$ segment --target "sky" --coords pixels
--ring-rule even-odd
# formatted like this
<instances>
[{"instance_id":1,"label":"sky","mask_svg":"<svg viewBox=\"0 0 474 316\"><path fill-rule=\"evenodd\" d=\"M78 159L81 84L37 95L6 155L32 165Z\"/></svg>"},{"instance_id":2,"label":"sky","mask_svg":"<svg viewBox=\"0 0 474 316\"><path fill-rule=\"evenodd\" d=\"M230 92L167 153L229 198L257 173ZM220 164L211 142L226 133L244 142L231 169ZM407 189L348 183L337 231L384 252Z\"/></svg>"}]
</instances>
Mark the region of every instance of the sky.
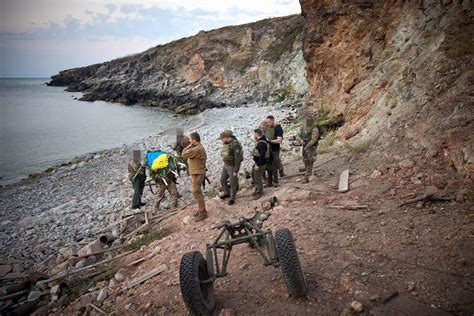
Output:
<instances>
[{"instance_id":1,"label":"sky","mask_svg":"<svg viewBox=\"0 0 474 316\"><path fill-rule=\"evenodd\" d=\"M202 30L209 30L224 26L247 23L271 17L299 14L301 10L298 0L123 0L116 1L94 0L0 0L0 77L49 77L62 70L105 61L143 51L151 47L195 34Z\"/></svg>"}]
</instances>

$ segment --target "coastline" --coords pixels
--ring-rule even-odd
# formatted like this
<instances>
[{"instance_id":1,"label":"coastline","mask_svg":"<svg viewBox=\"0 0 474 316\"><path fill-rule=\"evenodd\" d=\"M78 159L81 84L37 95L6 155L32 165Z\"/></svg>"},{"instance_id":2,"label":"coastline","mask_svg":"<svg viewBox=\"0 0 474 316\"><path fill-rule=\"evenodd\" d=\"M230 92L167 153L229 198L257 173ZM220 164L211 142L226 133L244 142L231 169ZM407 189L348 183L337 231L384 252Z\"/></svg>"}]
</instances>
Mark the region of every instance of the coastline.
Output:
<instances>
[{"instance_id":1,"label":"coastline","mask_svg":"<svg viewBox=\"0 0 474 316\"><path fill-rule=\"evenodd\" d=\"M143 149L156 146L170 150L165 130L158 134L149 136L137 142L93 153L84 154L58 166L52 167L37 175L0 188L0 198L4 201L0 207L0 236L1 260L7 262L17 261L15 271L21 272L41 268L45 260L65 250L73 242L92 237L99 231L119 219L122 213L130 211L132 189L127 176L126 166L131 148L139 147ZM282 108L275 110L270 107L260 107L255 104L247 107L233 108L210 109L196 115L183 118L183 125L188 127L186 133L197 128L208 154L208 173L213 182L206 189L206 193L215 190L219 178L221 165L219 153L221 145L217 135L225 128L232 128L242 144L246 155L241 171L247 169L251 164L248 152L252 143L250 132L265 116L271 113L279 119L295 113L296 109ZM181 205L191 200L191 192L190 179L185 175L179 179L178 189L182 197L180 201ZM148 191L144 191L144 200L151 208L154 196ZM168 200L162 204L167 207Z\"/></svg>"}]
</instances>

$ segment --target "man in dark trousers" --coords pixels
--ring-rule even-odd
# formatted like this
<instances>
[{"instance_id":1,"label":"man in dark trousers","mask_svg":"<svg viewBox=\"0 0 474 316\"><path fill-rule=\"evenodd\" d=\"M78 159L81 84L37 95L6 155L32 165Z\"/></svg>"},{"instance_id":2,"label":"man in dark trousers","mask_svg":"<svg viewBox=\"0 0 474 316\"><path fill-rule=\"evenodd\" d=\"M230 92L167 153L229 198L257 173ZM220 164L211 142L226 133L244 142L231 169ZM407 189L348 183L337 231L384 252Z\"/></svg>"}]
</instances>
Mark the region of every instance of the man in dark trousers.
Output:
<instances>
[{"instance_id":1,"label":"man in dark trousers","mask_svg":"<svg viewBox=\"0 0 474 316\"><path fill-rule=\"evenodd\" d=\"M276 124L274 116L268 115L266 121L267 127L265 133L266 138L270 144L271 153L270 156L271 163L267 166L267 170L269 170L269 173L267 181L268 186L278 186L278 174L281 167L280 152L280 145L283 140L283 129L280 124Z\"/></svg>"},{"instance_id":2,"label":"man in dark trousers","mask_svg":"<svg viewBox=\"0 0 474 316\"><path fill-rule=\"evenodd\" d=\"M261 129L254 129L254 137L256 141L252 153L254 161L254 165L252 171L253 180L255 185L255 191L253 194L255 200L256 200L263 196L263 174L266 168L267 163L270 153L269 144Z\"/></svg>"},{"instance_id":3,"label":"man in dark trousers","mask_svg":"<svg viewBox=\"0 0 474 316\"><path fill-rule=\"evenodd\" d=\"M129 178L133 186L134 192L132 202L132 209L137 209L146 204L141 202L141 197L142 197L146 179L146 170L144 166L141 161L141 150L132 150L132 159L129 161L128 166Z\"/></svg>"}]
</instances>

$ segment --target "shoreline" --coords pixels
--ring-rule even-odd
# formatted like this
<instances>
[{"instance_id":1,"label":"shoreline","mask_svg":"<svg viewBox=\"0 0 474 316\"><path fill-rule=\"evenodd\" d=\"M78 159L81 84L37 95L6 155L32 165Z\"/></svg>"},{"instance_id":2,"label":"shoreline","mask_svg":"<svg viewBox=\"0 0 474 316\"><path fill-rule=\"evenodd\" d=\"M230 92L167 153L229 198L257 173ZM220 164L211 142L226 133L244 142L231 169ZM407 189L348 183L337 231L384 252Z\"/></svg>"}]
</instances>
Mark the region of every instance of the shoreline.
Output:
<instances>
[{"instance_id":1,"label":"shoreline","mask_svg":"<svg viewBox=\"0 0 474 316\"><path fill-rule=\"evenodd\" d=\"M31 173L27 175L21 176L12 182L10 183L0 184L0 191L4 189L11 188L17 186L21 186L29 183L33 180L62 168L71 166L75 164L79 164L83 162L87 162L93 159L97 159L96 156L101 156L107 152L122 148L129 148L145 142L151 138L161 137L167 130L175 128L171 126L155 135L150 135L130 143L126 143L97 151L87 152L61 162L52 164L41 171ZM247 104L240 107L210 108L198 114L190 115L175 114L182 118L184 122L197 117L205 113L210 110L223 110L227 109L229 110L234 109L236 110L244 108L260 108L258 107L266 108L271 107L267 104L261 105L260 106L255 103L253 104ZM280 111L280 109L291 111L291 108L286 104L282 104L274 111ZM134 106L146 108L151 108L147 105L132 105ZM201 127L196 124L195 128ZM81 102L87 102L86 100Z\"/></svg>"},{"instance_id":2,"label":"shoreline","mask_svg":"<svg viewBox=\"0 0 474 316\"><path fill-rule=\"evenodd\" d=\"M45 171L32 178L28 178L7 186L0 188L0 198L4 201L0 207L1 220L0 225L0 260L7 262L16 262L16 271L23 272L41 268L45 260L52 256L57 256L71 244L94 236L97 232L120 219L122 215L130 211L132 188L129 182L126 168L130 149L139 147L143 150L155 146L170 150L165 129L156 135L151 135L136 142L93 153L89 153ZM283 108L275 109L254 105L250 107L211 109L199 114L183 119L183 126L190 125L190 129L185 129L185 134L194 128L200 133L208 155L208 172L213 184L206 187L206 192L214 192L218 182L221 167L220 154L221 141L217 141L219 133L225 128L232 128L244 147L245 159L241 171L245 170L251 164L248 152L252 142L249 136L251 129L267 115L271 113L279 119L295 113L296 109ZM190 178L184 175L179 179L178 188L181 195L180 205L192 200ZM144 193L144 200L151 209L154 197L147 189ZM164 201L163 206L168 207L168 201Z\"/></svg>"}]
</instances>

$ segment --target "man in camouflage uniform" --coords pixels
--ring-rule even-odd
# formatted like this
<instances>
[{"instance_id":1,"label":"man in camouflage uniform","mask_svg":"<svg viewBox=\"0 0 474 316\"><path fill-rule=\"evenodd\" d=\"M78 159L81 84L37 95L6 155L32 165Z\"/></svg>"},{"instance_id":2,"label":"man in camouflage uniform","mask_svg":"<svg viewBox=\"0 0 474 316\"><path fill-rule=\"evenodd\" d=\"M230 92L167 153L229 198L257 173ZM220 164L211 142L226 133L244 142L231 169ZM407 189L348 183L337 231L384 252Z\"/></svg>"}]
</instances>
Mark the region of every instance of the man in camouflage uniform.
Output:
<instances>
[{"instance_id":1,"label":"man in camouflage uniform","mask_svg":"<svg viewBox=\"0 0 474 316\"><path fill-rule=\"evenodd\" d=\"M169 171L166 177L156 177L157 187L157 192L155 198L155 211L159 211L161 202L164 198L166 190L168 191L171 197L171 204L174 208L178 207L178 193L175 180L176 180L176 175L172 172L178 172L175 170L169 170Z\"/></svg>"},{"instance_id":2,"label":"man in camouflage uniform","mask_svg":"<svg viewBox=\"0 0 474 316\"><path fill-rule=\"evenodd\" d=\"M145 167L141 162L141 154L140 150L132 150L132 159L129 161L128 166L129 178L133 186L134 192L132 200L132 209L137 209L146 204L141 202L141 197L142 197L146 179L146 171Z\"/></svg>"},{"instance_id":3,"label":"man in camouflage uniform","mask_svg":"<svg viewBox=\"0 0 474 316\"><path fill-rule=\"evenodd\" d=\"M220 180L223 193L220 197L221 199L230 198L228 202L229 206L235 204L236 193L238 189L238 174L243 157L242 146L230 130L225 130L220 135L223 145L221 152L221 156L223 160L224 164L221 174ZM228 181L231 183L229 187Z\"/></svg>"},{"instance_id":4,"label":"man in camouflage uniform","mask_svg":"<svg viewBox=\"0 0 474 316\"><path fill-rule=\"evenodd\" d=\"M314 119L311 117L306 117L303 123L303 125L300 131L299 136L301 138L303 149L303 154L304 168L299 170L306 172L302 183L309 183L309 178L312 174L313 170L313 165L316 158L317 152L317 147L319 139L320 133L318 127L314 125Z\"/></svg>"}]
</instances>

